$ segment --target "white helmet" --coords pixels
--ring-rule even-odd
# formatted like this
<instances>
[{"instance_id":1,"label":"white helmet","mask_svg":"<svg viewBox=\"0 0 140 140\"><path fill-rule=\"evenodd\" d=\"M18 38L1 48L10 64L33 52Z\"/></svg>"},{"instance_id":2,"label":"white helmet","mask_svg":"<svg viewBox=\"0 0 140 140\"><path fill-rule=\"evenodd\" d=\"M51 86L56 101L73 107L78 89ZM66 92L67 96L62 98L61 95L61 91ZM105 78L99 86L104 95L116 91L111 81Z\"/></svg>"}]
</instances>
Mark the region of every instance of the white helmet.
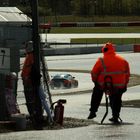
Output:
<instances>
[{"instance_id":1,"label":"white helmet","mask_svg":"<svg viewBox=\"0 0 140 140\"><path fill-rule=\"evenodd\" d=\"M26 44L25 48L27 53L29 53L33 51L33 42L32 41L28 41Z\"/></svg>"}]
</instances>

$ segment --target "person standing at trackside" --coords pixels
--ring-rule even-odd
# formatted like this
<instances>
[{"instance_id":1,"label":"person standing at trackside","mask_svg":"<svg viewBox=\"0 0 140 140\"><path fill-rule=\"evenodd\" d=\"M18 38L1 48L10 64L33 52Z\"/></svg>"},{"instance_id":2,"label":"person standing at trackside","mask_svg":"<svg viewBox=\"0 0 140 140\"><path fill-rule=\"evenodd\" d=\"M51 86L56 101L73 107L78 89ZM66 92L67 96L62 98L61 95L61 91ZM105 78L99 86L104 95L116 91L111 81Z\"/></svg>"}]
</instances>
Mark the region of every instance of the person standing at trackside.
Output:
<instances>
[{"instance_id":1,"label":"person standing at trackside","mask_svg":"<svg viewBox=\"0 0 140 140\"><path fill-rule=\"evenodd\" d=\"M126 93L127 87L127 85L129 81L130 73L129 65L127 61L122 57L120 55L116 54L114 46L113 47L112 43L106 43L104 47L102 49L103 57L98 58L98 59L92 69L91 74L92 81L94 82L95 86L93 89L92 97L91 98L91 102L90 113L88 117L88 119L92 119L96 117L96 112L97 112L103 95L104 89L104 80L105 76L111 76L113 84L113 93L110 95L109 96L110 102L110 106L112 110L112 118L109 119L110 121L115 123L119 123L119 121L118 119L120 115L122 100L121 101L122 95L125 91Z\"/></svg>"},{"instance_id":2,"label":"person standing at trackside","mask_svg":"<svg viewBox=\"0 0 140 140\"><path fill-rule=\"evenodd\" d=\"M39 78L41 77L40 74L37 74L35 69L34 62L33 48L33 44L32 41L30 41L26 43L25 47L26 55L22 70L21 75L23 82L24 89L24 93L26 101L27 109L29 113L30 117L31 120L33 124L36 129L40 129L41 125L41 122L43 118L42 111L42 107L40 99L38 94L36 90L36 89L39 84Z\"/></svg>"}]
</instances>

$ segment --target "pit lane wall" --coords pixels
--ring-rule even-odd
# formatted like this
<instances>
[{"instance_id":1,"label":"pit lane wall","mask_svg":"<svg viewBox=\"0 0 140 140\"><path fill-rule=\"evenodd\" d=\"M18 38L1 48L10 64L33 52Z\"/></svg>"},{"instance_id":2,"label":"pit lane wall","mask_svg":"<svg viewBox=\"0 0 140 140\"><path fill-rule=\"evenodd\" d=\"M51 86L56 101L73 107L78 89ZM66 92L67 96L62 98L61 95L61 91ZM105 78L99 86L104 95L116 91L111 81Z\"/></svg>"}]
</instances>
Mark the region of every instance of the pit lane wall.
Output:
<instances>
[{"instance_id":1,"label":"pit lane wall","mask_svg":"<svg viewBox=\"0 0 140 140\"><path fill-rule=\"evenodd\" d=\"M73 48L75 47L71 48L44 48L44 55L48 56L55 55L67 55L86 54L96 53L100 53L101 51L102 46L96 46L98 47L93 46L95 47L77 47ZM130 51L134 51L134 45L119 45L115 47L117 52Z\"/></svg>"},{"instance_id":2,"label":"pit lane wall","mask_svg":"<svg viewBox=\"0 0 140 140\"><path fill-rule=\"evenodd\" d=\"M102 52L101 51L102 46L98 46L100 45L92 47L91 46L89 47L75 47L69 48L71 47L67 48L58 48L60 47L56 48L43 48L44 52L45 57L46 56L61 55L72 55L85 54L98 53ZM115 47L117 52L125 52L123 51L129 52L127 51L136 52L140 52L140 45L135 45L132 44L128 45L118 45ZM20 54L21 56L25 56L25 52L24 50L20 50Z\"/></svg>"}]
</instances>

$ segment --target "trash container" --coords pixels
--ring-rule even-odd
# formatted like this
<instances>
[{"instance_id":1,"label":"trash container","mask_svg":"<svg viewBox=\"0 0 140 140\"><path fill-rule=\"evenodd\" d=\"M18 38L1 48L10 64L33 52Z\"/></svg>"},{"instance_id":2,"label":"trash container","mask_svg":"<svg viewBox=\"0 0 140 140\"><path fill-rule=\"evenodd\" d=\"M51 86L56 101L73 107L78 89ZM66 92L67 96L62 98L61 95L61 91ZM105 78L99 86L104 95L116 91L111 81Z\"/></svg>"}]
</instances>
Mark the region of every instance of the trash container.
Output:
<instances>
[{"instance_id":1,"label":"trash container","mask_svg":"<svg viewBox=\"0 0 140 140\"><path fill-rule=\"evenodd\" d=\"M16 87L15 85L17 81L17 76L15 74L11 73L9 74L8 74L4 77L6 77L5 80L6 78L5 83L5 88L4 93L5 95L7 108L10 115L13 114L20 113L20 111L17 103L16 96Z\"/></svg>"},{"instance_id":2,"label":"trash container","mask_svg":"<svg viewBox=\"0 0 140 140\"><path fill-rule=\"evenodd\" d=\"M19 130L25 130L26 128L27 123L26 119L26 115L24 114L22 114L18 113L20 114L15 114L11 115L11 121L14 121L16 124L16 129Z\"/></svg>"}]
</instances>

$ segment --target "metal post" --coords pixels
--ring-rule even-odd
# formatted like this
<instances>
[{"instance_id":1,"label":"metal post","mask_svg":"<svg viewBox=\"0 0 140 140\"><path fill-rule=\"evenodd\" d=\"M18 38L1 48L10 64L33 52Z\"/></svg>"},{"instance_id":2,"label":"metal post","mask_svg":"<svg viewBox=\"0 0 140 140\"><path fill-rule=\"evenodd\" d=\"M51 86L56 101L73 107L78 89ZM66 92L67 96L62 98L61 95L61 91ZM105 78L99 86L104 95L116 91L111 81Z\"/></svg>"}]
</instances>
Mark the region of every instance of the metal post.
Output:
<instances>
[{"instance_id":1,"label":"metal post","mask_svg":"<svg viewBox=\"0 0 140 140\"><path fill-rule=\"evenodd\" d=\"M38 19L38 0L30 0L31 4L32 14L32 31L33 29L32 34L33 45L34 53L34 61L37 72L40 73L40 48L39 46L40 42L39 44L40 40L39 34Z\"/></svg>"},{"instance_id":2,"label":"metal post","mask_svg":"<svg viewBox=\"0 0 140 140\"><path fill-rule=\"evenodd\" d=\"M38 0L30 0L31 7L32 13L32 39L33 43L34 57L34 64L36 71L37 74L40 74L40 40L39 33L38 18ZM42 107L41 100L39 96L39 95L40 79L40 78L36 80L38 80L37 85L34 85L35 91L35 97L36 95L35 104L35 124L34 124L36 129L42 129L42 124L43 116Z\"/></svg>"}]
</instances>

